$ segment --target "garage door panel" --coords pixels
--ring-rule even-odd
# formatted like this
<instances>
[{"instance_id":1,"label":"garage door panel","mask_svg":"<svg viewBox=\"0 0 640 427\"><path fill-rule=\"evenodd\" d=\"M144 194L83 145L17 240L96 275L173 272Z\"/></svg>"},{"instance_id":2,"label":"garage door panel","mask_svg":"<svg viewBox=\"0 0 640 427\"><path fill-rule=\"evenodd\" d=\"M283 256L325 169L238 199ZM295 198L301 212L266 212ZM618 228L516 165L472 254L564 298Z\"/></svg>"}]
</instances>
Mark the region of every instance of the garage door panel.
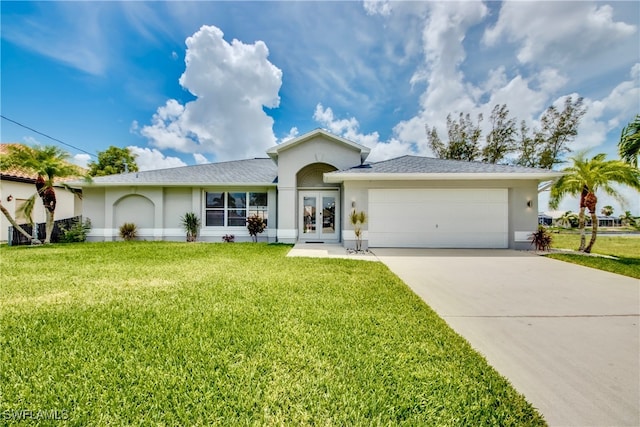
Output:
<instances>
[{"instance_id":1,"label":"garage door panel","mask_svg":"<svg viewBox=\"0 0 640 427\"><path fill-rule=\"evenodd\" d=\"M508 195L506 189L387 189L369 191L369 247L414 247L471 248L504 248L508 246Z\"/></svg>"}]
</instances>

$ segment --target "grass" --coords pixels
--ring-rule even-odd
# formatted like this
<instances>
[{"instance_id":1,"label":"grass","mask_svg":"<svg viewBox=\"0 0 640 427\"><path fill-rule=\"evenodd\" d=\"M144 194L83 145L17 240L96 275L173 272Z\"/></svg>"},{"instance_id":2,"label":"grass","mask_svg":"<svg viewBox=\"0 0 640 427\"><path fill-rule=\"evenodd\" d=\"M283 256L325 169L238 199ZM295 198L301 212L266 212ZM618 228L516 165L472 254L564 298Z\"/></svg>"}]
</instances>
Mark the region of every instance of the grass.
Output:
<instances>
[{"instance_id":1,"label":"grass","mask_svg":"<svg viewBox=\"0 0 640 427\"><path fill-rule=\"evenodd\" d=\"M288 246L257 244L194 244L159 242L115 242L1 249L0 413L7 423L20 411L57 411L68 425L399 425L545 425L543 418L474 350L382 264L336 259L285 258Z\"/></svg>"},{"instance_id":2,"label":"grass","mask_svg":"<svg viewBox=\"0 0 640 427\"><path fill-rule=\"evenodd\" d=\"M593 248L592 253L618 257L618 259L611 259L596 257L591 257L578 254L550 254L549 257L627 276L640 279L640 237L636 236L623 236L599 235ZM552 248L575 249L579 248L580 238L579 234L571 233L563 233L559 234L553 234L553 239ZM587 234L587 244L590 238L590 233Z\"/></svg>"}]
</instances>

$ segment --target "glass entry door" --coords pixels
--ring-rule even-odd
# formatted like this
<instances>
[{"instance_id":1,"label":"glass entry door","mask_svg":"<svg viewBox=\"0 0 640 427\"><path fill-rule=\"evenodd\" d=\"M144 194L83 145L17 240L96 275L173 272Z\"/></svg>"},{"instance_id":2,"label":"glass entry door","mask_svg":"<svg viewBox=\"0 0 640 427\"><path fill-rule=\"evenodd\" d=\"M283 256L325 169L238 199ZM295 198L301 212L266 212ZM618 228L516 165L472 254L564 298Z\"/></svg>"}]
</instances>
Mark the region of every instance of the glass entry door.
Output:
<instances>
[{"instance_id":1,"label":"glass entry door","mask_svg":"<svg viewBox=\"0 0 640 427\"><path fill-rule=\"evenodd\" d=\"M309 241L337 241L339 237L339 205L339 195L338 191L299 191L300 209L299 239Z\"/></svg>"}]
</instances>

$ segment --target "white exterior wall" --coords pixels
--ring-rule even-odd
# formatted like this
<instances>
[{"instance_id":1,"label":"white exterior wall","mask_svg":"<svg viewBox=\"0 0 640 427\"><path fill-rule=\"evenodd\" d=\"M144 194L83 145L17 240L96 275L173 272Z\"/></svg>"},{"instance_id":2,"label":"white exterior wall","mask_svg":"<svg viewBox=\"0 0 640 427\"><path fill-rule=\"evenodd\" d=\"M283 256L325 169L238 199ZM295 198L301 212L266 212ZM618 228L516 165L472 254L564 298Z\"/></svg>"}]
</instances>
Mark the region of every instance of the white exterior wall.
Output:
<instances>
[{"instance_id":1,"label":"white exterior wall","mask_svg":"<svg viewBox=\"0 0 640 427\"><path fill-rule=\"evenodd\" d=\"M2 205L7 209L14 219L16 219L16 212L22 200L26 200L36 193L35 184L31 183L17 182L4 179L0 181L0 197L2 201ZM83 204L81 198L68 191L61 187L55 187L56 199L57 200L54 218L56 220L71 218L82 214ZM32 218L35 223L42 223L46 222L46 211L41 199L37 197L33 213ZM4 215L0 214L0 242L8 242L8 229L11 225ZM10 195L12 200L8 200ZM18 221L19 225L23 221Z\"/></svg>"},{"instance_id":2,"label":"white exterior wall","mask_svg":"<svg viewBox=\"0 0 640 427\"><path fill-rule=\"evenodd\" d=\"M138 227L138 238L142 240L159 240L186 241L186 233L182 226L180 218L188 212L194 212L201 219L202 224L197 241L221 242L224 235L233 234L238 242L251 240L247 227L208 227L204 226L205 216L205 199L204 195L206 191L243 192L268 192L268 204L269 226L258 238L262 241L275 241L276 235L275 224L277 220L276 204L276 189L272 187L245 187L233 186L189 187L93 187L89 186L84 189L85 205L83 215L92 221L92 229L88 237L89 241L104 241L119 240L119 227L125 222L134 222Z\"/></svg>"},{"instance_id":3,"label":"white exterior wall","mask_svg":"<svg viewBox=\"0 0 640 427\"><path fill-rule=\"evenodd\" d=\"M278 153L278 241L285 243L295 243L298 237L298 200L297 173L302 169L310 164L321 163L327 164L339 170L359 165L361 160L360 150L338 142L318 136L286 149ZM343 218L344 208L340 218L344 224ZM335 189L336 185L327 185Z\"/></svg>"}]
</instances>

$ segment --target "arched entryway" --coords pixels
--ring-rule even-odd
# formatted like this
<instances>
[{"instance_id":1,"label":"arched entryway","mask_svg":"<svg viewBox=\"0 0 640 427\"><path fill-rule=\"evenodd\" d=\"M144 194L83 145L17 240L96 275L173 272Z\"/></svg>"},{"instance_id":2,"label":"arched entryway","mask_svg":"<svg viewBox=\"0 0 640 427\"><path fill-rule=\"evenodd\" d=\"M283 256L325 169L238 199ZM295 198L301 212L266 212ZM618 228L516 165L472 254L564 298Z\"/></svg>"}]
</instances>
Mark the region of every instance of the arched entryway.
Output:
<instances>
[{"instance_id":1,"label":"arched entryway","mask_svg":"<svg viewBox=\"0 0 640 427\"><path fill-rule=\"evenodd\" d=\"M326 184L323 179L323 174L337 170L334 166L324 163L315 163L306 166L299 171L296 176L298 195L298 240L310 242L314 241L323 242L340 241L340 187L334 184Z\"/></svg>"}]
</instances>

